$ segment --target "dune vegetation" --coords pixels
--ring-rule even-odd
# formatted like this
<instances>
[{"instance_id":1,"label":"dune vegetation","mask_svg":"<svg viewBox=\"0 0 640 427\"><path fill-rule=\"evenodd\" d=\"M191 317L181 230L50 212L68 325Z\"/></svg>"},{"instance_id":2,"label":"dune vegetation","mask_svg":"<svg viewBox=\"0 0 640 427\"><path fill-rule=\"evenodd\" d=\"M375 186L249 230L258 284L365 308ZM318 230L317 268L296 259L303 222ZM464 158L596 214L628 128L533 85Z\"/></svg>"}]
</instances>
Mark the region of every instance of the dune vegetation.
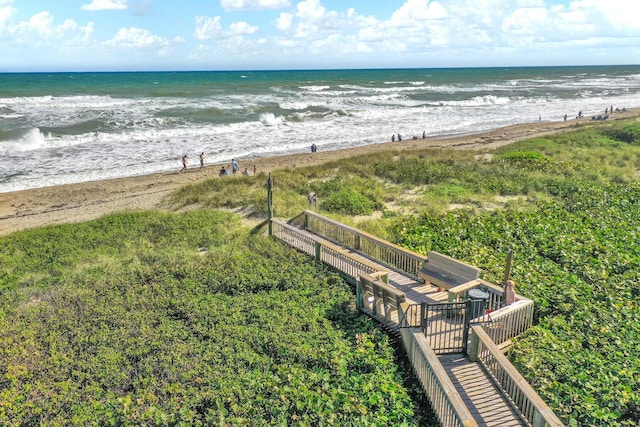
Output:
<instances>
[{"instance_id":1,"label":"dune vegetation","mask_svg":"<svg viewBox=\"0 0 640 427\"><path fill-rule=\"evenodd\" d=\"M353 290L325 267L253 229L266 215L266 174L251 177L217 178L181 188L166 201L174 211L118 214L82 224L38 228L0 237L0 425L431 425L433 420L396 343L365 316L355 312ZM640 125L634 121L610 121L543 138L531 139L490 151L443 150L397 151L348 158L322 165L274 172L275 215L287 219L308 208L306 194L316 192L320 212L421 253L436 250L482 267L485 280L501 282L507 250L516 251L512 277L520 293L536 301L536 326L517 340L508 356L567 426L634 426L640 421L640 315L640 248L637 243L640 226Z\"/></svg>"}]
</instances>

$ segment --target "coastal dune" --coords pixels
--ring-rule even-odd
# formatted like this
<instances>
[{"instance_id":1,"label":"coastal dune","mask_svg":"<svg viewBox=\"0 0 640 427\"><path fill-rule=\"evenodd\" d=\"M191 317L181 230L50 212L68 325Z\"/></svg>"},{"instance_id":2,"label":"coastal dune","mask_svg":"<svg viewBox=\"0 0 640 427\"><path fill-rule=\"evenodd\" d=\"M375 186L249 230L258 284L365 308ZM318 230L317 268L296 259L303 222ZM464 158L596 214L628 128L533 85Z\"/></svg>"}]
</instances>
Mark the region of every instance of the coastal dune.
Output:
<instances>
[{"instance_id":1,"label":"coastal dune","mask_svg":"<svg viewBox=\"0 0 640 427\"><path fill-rule=\"evenodd\" d=\"M125 211L168 209L163 203L164 197L181 186L216 177L222 164L208 165L200 170L199 165L193 166L184 173L178 173L181 165L177 158L175 171L162 173L33 189L0 194L0 235L40 226L86 221L99 218L108 214ZM477 134L439 138L413 139L409 138L399 142L388 142L324 152L321 145L316 152L250 159L239 159L241 172L247 166L251 172L255 164L258 173L263 172L267 173L286 168L296 168L321 164L335 159L390 150L405 151L430 148L489 150L524 139L566 131L589 125L593 122L587 118L580 120L524 123ZM616 114L610 119L640 117L640 110L635 109Z\"/></svg>"}]
</instances>

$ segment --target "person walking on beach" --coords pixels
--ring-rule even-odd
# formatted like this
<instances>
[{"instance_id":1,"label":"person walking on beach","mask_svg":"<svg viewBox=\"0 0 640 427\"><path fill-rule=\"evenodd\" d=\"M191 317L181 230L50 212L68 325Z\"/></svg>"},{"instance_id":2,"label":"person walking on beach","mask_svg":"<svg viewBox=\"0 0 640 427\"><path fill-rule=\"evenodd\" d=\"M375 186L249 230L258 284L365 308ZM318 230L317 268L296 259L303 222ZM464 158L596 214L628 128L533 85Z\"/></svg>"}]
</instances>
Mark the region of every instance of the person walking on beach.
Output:
<instances>
[{"instance_id":1,"label":"person walking on beach","mask_svg":"<svg viewBox=\"0 0 640 427\"><path fill-rule=\"evenodd\" d=\"M200 167L201 169L204 168L204 153L202 152L199 156L200 163Z\"/></svg>"},{"instance_id":2,"label":"person walking on beach","mask_svg":"<svg viewBox=\"0 0 640 427\"><path fill-rule=\"evenodd\" d=\"M182 164L183 166L179 173L181 173L185 172L187 169L187 156L185 153L182 158Z\"/></svg>"},{"instance_id":3,"label":"person walking on beach","mask_svg":"<svg viewBox=\"0 0 640 427\"><path fill-rule=\"evenodd\" d=\"M232 166L232 172L234 176L237 173L239 166L235 159L232 159L231 168Z\"/></svg>"}]
</instances>

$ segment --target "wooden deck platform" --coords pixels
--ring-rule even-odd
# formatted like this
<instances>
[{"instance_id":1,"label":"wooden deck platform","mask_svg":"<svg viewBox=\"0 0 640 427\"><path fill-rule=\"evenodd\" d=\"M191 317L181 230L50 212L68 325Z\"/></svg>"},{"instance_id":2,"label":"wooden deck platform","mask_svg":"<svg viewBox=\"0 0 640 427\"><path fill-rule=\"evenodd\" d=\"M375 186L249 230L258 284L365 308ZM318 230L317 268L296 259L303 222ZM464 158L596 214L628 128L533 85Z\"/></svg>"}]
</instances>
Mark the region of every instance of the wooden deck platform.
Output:
<instances>
[{"instance_id":1,"label":"wooden deck platform","mask_svg":"<svg viewBox=\"0 0 640 427\"><path fill-rule=\"evenodd\" d=\"M479 427L504 427L527 426L511 403L494 384L492 380L479 363L469 361L466 357L456 354L438 356L439 359L457 390L476 421Z\"/></svg>"}]
</instances>

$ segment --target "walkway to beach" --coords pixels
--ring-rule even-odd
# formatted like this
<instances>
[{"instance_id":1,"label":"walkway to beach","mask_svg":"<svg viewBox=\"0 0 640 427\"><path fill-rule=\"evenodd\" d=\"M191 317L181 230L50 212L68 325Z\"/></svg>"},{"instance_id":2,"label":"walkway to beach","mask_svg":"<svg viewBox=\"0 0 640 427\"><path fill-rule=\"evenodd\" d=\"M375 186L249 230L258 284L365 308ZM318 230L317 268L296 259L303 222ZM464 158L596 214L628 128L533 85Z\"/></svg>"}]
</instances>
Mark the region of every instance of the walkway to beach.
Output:
<instances>
[{"instance_id":1,"label":"walkway to beach","mask_svg":"<svg viewBox=\"0 0 640 427\"><path fill-rule=\"evenodd\" d=\"M563 425L503 354L512 339L530 327L533 316L533 301L517 295L514 304L502 307L502 288L480 279L443 291L419 278L420 270L424 268L427 258L310 211L306 211L288 222L272 219L268 223L271 235L329 265L356 287L356 304L359 309L381 323L392 333L400 335L417 377L430 400L433 409L443 426L559 426ZM467 297L471 289L479 289L490 296L479 307L478 302Z\"/></svg>"}]
</instances>

